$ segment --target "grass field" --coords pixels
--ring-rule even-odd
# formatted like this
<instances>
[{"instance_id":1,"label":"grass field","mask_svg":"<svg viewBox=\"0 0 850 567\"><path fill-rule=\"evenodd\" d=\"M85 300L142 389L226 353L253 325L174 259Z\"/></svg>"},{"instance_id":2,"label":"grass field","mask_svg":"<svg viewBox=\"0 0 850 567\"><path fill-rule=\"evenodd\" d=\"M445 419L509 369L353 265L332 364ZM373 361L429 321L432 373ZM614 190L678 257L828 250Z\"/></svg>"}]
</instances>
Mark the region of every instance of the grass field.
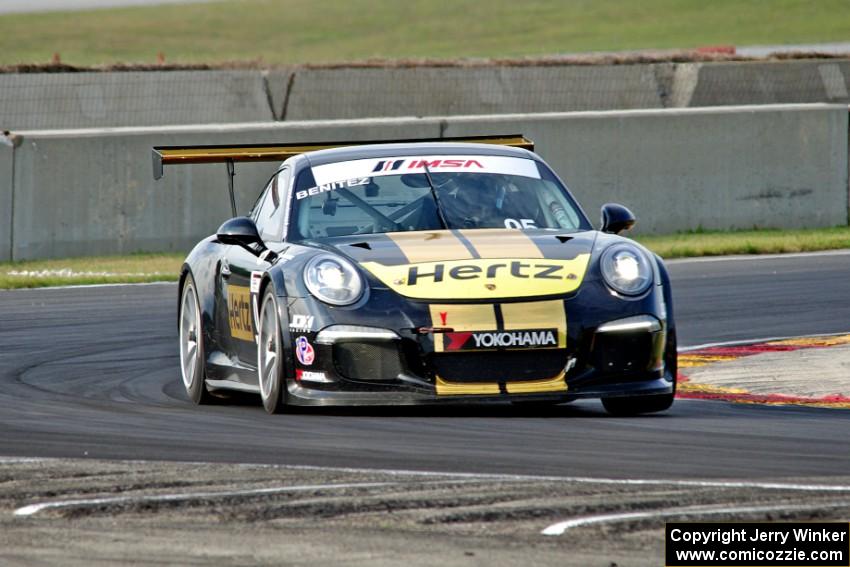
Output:
<instances>
[{"instance_id":1,"label":"grass field","mask_svg":"<svg viewBox=\"0 0 850 567\"><path fill-rule=\"evenodd\" d=\"M176 281L185 254L136 254L127 256L30 261L0 264L0 289L27 288L66 285ZM850 248L850 226L825 229L789 231L767 230L749 231L684 233L671 235L636 237L638 241L666 259L686 257L736 254L786 253Z\"/></svg>"},{"instance_id":2,"label":"grass field","mask_svg":"<svg viewBox=\"0 0 850 567\"><path fill-rule=\"evenodd\" d=\"M638 241L664 258L675 258L743 254L762 254L806 252L850 248L850 227L842 227L802 230L761 230L718 232L707 231L658 236L649 236L635 237Z\"/></svg>"},{"instance_id":3,"label":"grass field","mask_svg":"<svg viewBox=\"0 0 850 567\"><path fill-rule=\"evenodd\" d=\"M134 254L127 256L115 256L29 261L9 263L0 263L0 289L28 288L67 285L117 283L140 283L160 281L176 281L185 254Z\"/></svg>"},{"instance_id":4,"label":"grass field","mask_svg":"<svg viewBox=\"0 0 850 567\"><path fill-rule=\"evenodd\" d=\"M850 2L843 0L573 0L456 0L452 2L433 0L233 0L214 3L0 16L0 64L47 62L57 52L64 62L77 65L156 62L157 52L163 52L170 63L213 62L256 59L268 64L310 63L386 58L514 57L529 55L652 48L682 48L721 44L775 44L850 40Z\"/></svg>"}]
</instances>

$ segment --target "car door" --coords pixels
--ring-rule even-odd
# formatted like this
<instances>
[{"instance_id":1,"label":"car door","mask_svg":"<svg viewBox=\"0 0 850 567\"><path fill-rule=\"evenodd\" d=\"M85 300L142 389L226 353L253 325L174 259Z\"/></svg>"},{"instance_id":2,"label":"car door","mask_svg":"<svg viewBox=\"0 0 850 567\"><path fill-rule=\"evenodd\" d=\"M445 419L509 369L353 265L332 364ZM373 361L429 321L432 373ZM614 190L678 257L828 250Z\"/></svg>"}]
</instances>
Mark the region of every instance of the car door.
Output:
<instances>
[{"instance_id":1,"label":"car door","mask_svg":"<svg viewBox=\"0 0 850 567\"><path fill-rule=\"evenodd\" d=\"M243 367L256 368L257 361L256 338L260 304L259 289L263 274L271 265L266 259L266 255L257 253L239 246L233 245L227 247L223 260L222 279L222 287L225 291L228 319L230 331L229 355ZM283 221L288 184L290 177L290 168L286 167L273 176L250 215L256 225L261 238L266 246L275 251L280 251L282 244ZM256 377L251 374L252 382L256 382Z\"/></svg>"}]
</instances>

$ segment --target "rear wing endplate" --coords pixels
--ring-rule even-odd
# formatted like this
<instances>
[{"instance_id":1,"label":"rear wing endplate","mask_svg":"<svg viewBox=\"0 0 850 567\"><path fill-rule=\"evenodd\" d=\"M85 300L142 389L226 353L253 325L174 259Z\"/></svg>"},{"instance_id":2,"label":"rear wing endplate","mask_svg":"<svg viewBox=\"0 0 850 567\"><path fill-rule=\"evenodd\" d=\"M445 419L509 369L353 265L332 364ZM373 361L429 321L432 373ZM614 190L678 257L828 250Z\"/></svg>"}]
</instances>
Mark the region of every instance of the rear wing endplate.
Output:
<instances>
[{"instance_id":1,"label":"rear wing endplate","mask_svg":"<svg viewBox=\"0 0 850 567\"><path fill-rule=\"evenodd\" d=\"M389 140L333 142L310 144L269 144L235 145L173 146L159 146L153 148L153 177L157 180L164 176L164 165L175 165L217 163L227 163L231 204L235 217L236 213L233 179L235 174L234 163L239 162L262 162L275 161L280 162L297 155L318 150L349 146L395 143L448 142L495 144L522 148L533 151L534 143L521 135L501 135L497 136L481 136L427 139Z\"/></svg>"}]
</instances>

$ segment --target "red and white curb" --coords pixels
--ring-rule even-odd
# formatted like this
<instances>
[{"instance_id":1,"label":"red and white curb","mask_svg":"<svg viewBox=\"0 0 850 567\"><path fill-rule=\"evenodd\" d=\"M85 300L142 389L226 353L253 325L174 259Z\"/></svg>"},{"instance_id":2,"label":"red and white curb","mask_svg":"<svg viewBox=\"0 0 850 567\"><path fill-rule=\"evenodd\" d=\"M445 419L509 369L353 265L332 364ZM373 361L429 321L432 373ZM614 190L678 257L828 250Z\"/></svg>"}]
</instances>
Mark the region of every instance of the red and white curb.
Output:
<instances>
[{"instance_id":1,"label":"red and white curb","mask_svg":"<svg viewBox=\"0 0 850 567\"><path fill-rule=\"evenodd\" d=\"M688 375L690 369L733 360L758 354L786 352L808 349L821 349L850 344L850 334L819 336L771 340L749 344L709 345L679 353L679 380L677 388L677 398L720 400L741 403L776 405L797 405L813 407L850 408L850 396L838 393L820 397L812 397L783 394L759 394L750 392L744 388L733 388L690 381Z\"/></svg>"}]
</instances>

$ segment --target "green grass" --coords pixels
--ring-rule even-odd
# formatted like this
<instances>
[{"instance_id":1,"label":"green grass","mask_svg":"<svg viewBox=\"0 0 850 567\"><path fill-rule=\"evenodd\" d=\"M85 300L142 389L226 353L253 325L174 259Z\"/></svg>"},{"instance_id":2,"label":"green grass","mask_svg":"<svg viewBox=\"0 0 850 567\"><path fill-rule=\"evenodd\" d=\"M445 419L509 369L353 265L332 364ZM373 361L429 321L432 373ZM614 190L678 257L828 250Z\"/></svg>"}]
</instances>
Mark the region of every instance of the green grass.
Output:
<instances>
[{"instance_id":1,"label":"green grass","mask_svg":"<svg viewBox=\"0 0 850 567\"><path fill-rule=\"evenodd\" d=\"M635 239L664 258L674 258L739 254L761 254L806 252L835 249L850 248L850 227L841 226L832 228L797 230L706 231L690 232L659 236L637 236Z\"/></svg>"},{"instance_id":2,"label":"green grass","mask_svg":"<svg viewBox=\"0 0 850 567\"><path fill-rule=\"evenodd\" d=\"M163 281L176 281L184 258L184 254L136 254L128 256L121 256L0 263L0 289L28 288L49 286L112 283L133 283ZM787 231L773 230L762 230L719 232L700 231L660 236L639 236L635 239L666 259L686 257L744 254L788 253L850 248L850 227L831 228Z\"/></svg>"},{"instance_id":3,"label":"green grass","mask_svg":"<svg viewBox=\"0 0 850 567\"><path fill-rule=\"evenodd\" d=\"M850 2L843 0L567 0L457 0L450 2L427 0L232 0L224 2L58 13L0 15L0 64L48 62L54 53L61 53L62 62L79 65L155 62L158 51L164 53L169 63L207 63L240 60L259 60L267 64L312 63L387 58L510 57L557 53L655 48L681 48L722 44L775 44L850 40Z\"/></svg>"},{"instance_id":4,"label":"green grass","mask_svg":"<svg viewBox=\"0 0 850 567\"><path fill-rule=\"evenodd\" d=\"M43 260L0 263L0 289L29 288L62 285L70 285L116 283L140 283L162 281L176 281L185 254L134 254L127 256L115 256Z\"/></svg>"}]
</instances>

